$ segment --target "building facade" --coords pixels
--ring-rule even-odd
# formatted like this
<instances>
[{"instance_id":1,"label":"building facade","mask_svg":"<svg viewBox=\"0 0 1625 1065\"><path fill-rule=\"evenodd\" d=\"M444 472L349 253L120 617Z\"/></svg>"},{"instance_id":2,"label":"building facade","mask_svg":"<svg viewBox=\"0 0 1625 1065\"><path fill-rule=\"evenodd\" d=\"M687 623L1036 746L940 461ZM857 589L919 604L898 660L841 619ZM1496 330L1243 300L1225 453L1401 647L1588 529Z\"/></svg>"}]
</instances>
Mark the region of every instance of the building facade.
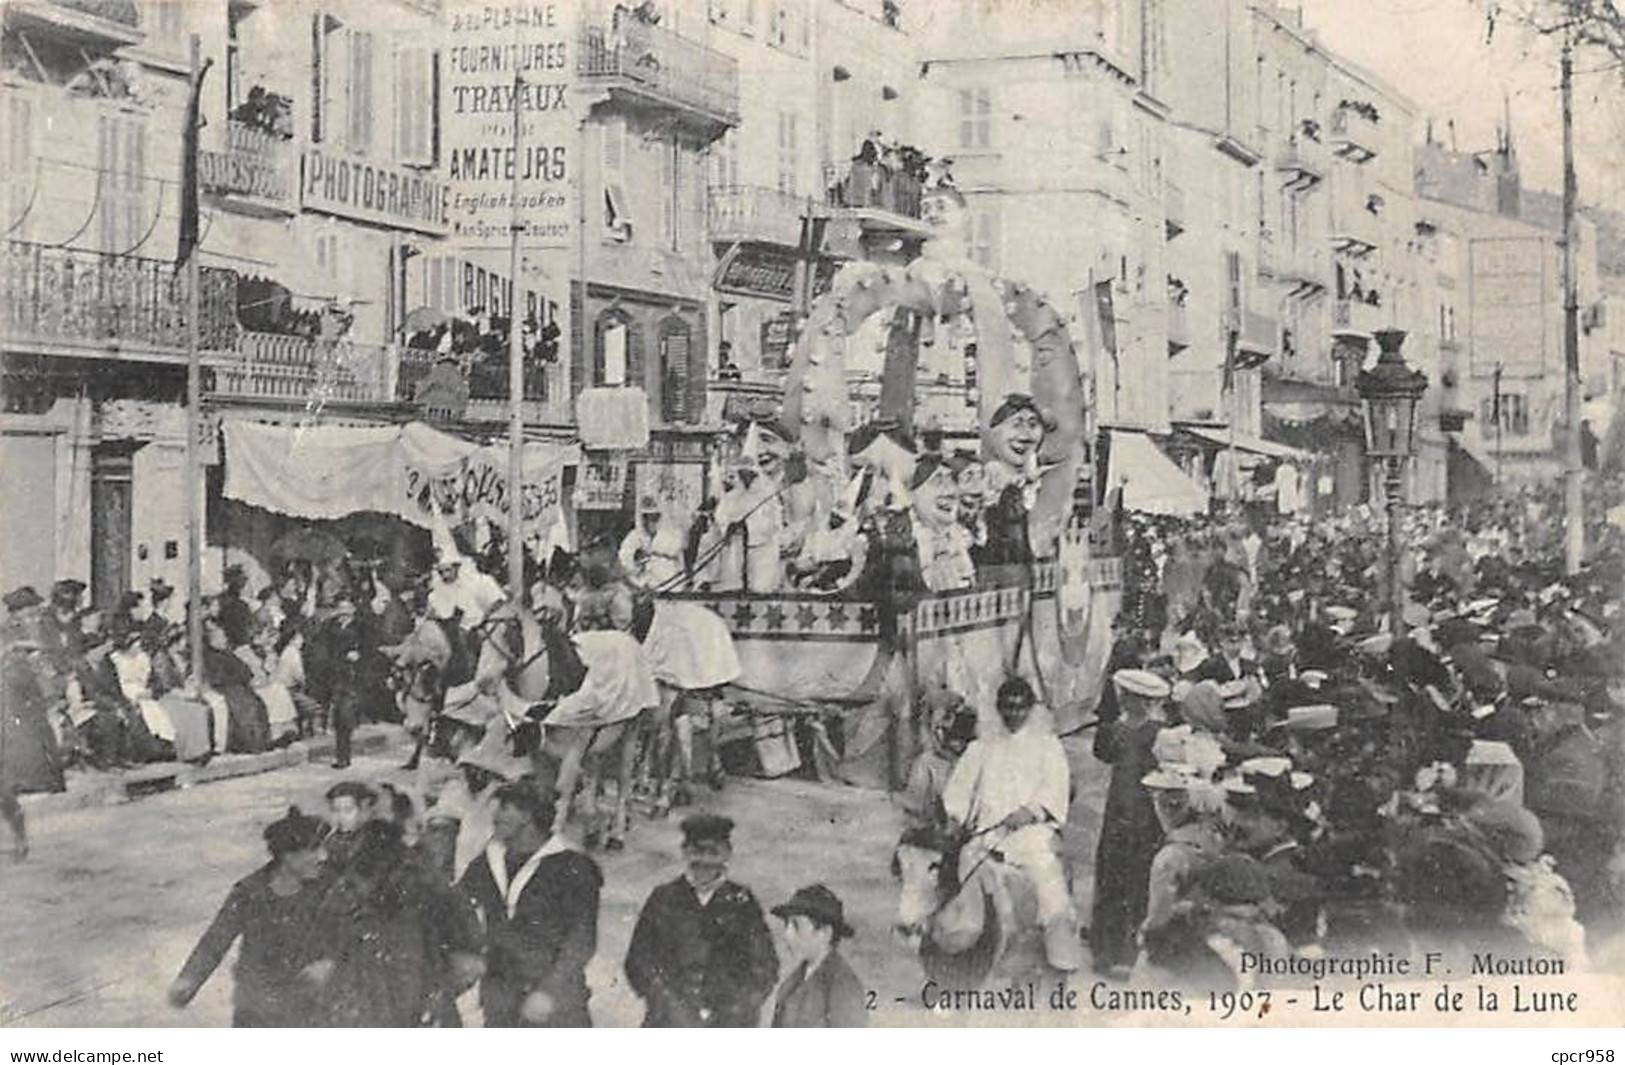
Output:
<instances>
[{"instance_id":1,"label":"building facade","mask_svg":"<svg viewBox=\"0 0 1625 1065\"><path fill-rule=\"evenodd\" d=\"M427 4L196 4L157 0L89 4L69 1L7 5L0 84L7 176L4 466L10 487L56 501L55 509L14 508L0 578L10 585L74 576L87 580L100 606L156 577L181 586L185 578L185 397L188 330L185 276L176 269L183 140L193 35L207 69L199 99L200 301L199 345L209 411L201 451L218 498L219 417L381 417L394 405L397 368L395 345L412 276L406 249L439 239L446 227L434 145L432 40L440 11ZM205 572L217 575L226 559L224 531L215 522Z\"/></svg>"},{"instance_id":2,"label":"building facade","mask_svg":"<svg viewBox=\"0 0 1625 1065\"><path fill-rule=\"evenodd\" d=\"M1428 139L1418 150L1416 209L1420 218L1454 234L1450 252L1463 285L1454 304L1446 308L1452 342L1440 370L1453 420L1453 444L1459 451L1451 491L1464 496L1497 483L1532 483L1557 477L1564 465L1565 372L1560 205L1523 189L1512 135L1504 130L1495 150L1465 153ZM1583 213L1578 219L1575 267L1582 327L1579 333L1582 399L1604 395L1610 371L1607 336L1594 309L1604 301L1596 224Z\"/></svg>"}]
</instances>

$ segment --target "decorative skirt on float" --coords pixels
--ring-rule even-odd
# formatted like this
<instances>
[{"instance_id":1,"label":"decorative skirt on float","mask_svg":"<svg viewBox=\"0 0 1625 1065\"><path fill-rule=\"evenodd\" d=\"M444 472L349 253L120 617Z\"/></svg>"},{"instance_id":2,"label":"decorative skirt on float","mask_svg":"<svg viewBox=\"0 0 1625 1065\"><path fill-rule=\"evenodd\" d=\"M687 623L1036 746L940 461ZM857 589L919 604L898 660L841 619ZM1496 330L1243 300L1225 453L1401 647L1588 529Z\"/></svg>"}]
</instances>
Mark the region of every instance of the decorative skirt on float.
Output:
<instances>
[{"instance_id":1,"label":"decorative skirt on float","mask_svg":"<svg viewBox=\"0 0 1625 1065\"><path fill-rule=\"evenodd\" d=\"M656 681L681 689L691 691L716 687L737 680L742 671L729 628L715 612L693 603L662 601L656 604L653 621L642 648Z\"/></svg>"}]
</instances>

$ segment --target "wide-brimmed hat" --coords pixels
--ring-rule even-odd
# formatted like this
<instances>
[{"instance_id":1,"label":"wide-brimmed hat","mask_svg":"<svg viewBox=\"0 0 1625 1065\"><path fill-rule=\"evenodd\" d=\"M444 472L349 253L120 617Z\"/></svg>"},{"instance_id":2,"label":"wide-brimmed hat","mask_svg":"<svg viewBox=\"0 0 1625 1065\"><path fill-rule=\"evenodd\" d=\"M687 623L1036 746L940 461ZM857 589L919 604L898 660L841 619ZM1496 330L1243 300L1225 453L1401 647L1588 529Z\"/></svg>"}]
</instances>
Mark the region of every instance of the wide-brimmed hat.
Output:
<instances>
[{"instance_id":1,"label":"wide-brimmed hat","mask_svg":"<svg viewBox=\"0 0 1625 1065\"><path fill-rule=\"evenodd\" d=\"M1276 725L1292 732L1311 732L1322 731L1336 728L1339 720L1338 706L1329 704L1314 704L1289 708L1286 717Z\"/></svg>"},{"instance_id":2,"label":"wide-brimmed hat","mask_svg":"<svg viewBox=\"0 0 1625 1065\"><path fill-rule=\"evenodd\" d=\"M838 896L823 884L819 883L797 889L788 901L772 907L771 914L783 918L798 915L808 916L816 922L832 929L837 939L852 937L854 932L844 919L844 907Z\"/></svg>"},{"instance_id":3,"label":"wide-brimmed hat","mask_svg":"<svg viewBox=\"0 0 1625 1065\"><path fill-rule=\"evenodd\" d=\"M1187 632L1178 638L1173 649L1173 663L1180 674L1190 673L1196 670L1207 657L1207 650L1198 636L1193 632Z\"/></svg>"},{"instance_id":4,"label":"wide-brimmed hat","mask_svg":"<svg viewBox=\"0 0 1625 1065\"><path fill-rule=\"evenodd\" d=\"M1199 780L1193 768L1187 765L1176 763L1167 763L1160 766L1145 775L1140 782L1142 786L1156 790L1179 791L1187 791Z\"/></svg>"},{"instance_id":5,"label":"wide-brimmed hat","mask_svg":"<svg viewBox=\"0 0 1625 1065\"><path fill-rule=\"evenodd\" d=\"M1172 689L1166 680L1154 673L1146 670L1132 669L1117 670L1112 676L1113 682L1120 691L1148 698L1165 699L1171 695Z\"/></svg>"},{"instance_id":6,"label":"wide-brimmed hat","mask_svg":"<svg viewBox=\"0 0 1625 1065\"><path fill-rule=\"evenodd\" d=\"M32 586L25 585L7 593L1 601L8 610L17 611L27 609L41 605L43 601L39 594Z\"/></svg>"}]
</instances>

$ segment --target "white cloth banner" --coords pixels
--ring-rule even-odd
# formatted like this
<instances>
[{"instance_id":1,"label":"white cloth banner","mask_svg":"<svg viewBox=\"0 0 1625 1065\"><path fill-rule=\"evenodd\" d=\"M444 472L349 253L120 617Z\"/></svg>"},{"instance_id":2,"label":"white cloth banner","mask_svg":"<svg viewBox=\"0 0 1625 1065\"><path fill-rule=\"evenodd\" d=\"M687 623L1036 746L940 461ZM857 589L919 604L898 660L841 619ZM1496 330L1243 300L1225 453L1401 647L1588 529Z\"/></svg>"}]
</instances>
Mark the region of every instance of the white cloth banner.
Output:
<instances>
[{"instance_id":1,"label":"white cloth banner","mask_svg":"<svg viewBox=\"0 0 1625 1065\"><path fill-rule=\"evenodd\" d=\"M480 517L505 526L508 509L507 450L503 445L483 448L417 423L394 427L284 427L232 421L224 426L226 462L225 497L283 514L314 519L336 519L361 511L387 512L424 528L431 525L430 493L454 524ZM522 504L527 533L543 533L558 520L563 469L579 459L577 447L530 443L525 446L525 479Z\"/></svg>"}]
</instances>

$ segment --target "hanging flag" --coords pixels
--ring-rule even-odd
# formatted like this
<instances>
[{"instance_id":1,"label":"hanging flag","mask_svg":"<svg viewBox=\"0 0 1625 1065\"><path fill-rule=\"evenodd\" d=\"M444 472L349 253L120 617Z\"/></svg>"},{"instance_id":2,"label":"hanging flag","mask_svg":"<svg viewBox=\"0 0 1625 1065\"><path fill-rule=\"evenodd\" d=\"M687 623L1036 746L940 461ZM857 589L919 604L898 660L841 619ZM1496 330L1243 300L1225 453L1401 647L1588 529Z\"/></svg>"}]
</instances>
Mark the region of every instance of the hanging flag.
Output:
<instances>
[{"instance_id":1,"label":"hanging flag","mask_svg":"<svg viewBox=\"0 0 1625 1065\"><path fill-rule=\"evenodd\" d=\"M180 211L177 265L184 267L200 241L199 204L199 143L202 120L200 103L203 81L214 60L206 59L196 72L189 88L183 128L183 146L181 168Z\"/></svg>"}]
</instances>

